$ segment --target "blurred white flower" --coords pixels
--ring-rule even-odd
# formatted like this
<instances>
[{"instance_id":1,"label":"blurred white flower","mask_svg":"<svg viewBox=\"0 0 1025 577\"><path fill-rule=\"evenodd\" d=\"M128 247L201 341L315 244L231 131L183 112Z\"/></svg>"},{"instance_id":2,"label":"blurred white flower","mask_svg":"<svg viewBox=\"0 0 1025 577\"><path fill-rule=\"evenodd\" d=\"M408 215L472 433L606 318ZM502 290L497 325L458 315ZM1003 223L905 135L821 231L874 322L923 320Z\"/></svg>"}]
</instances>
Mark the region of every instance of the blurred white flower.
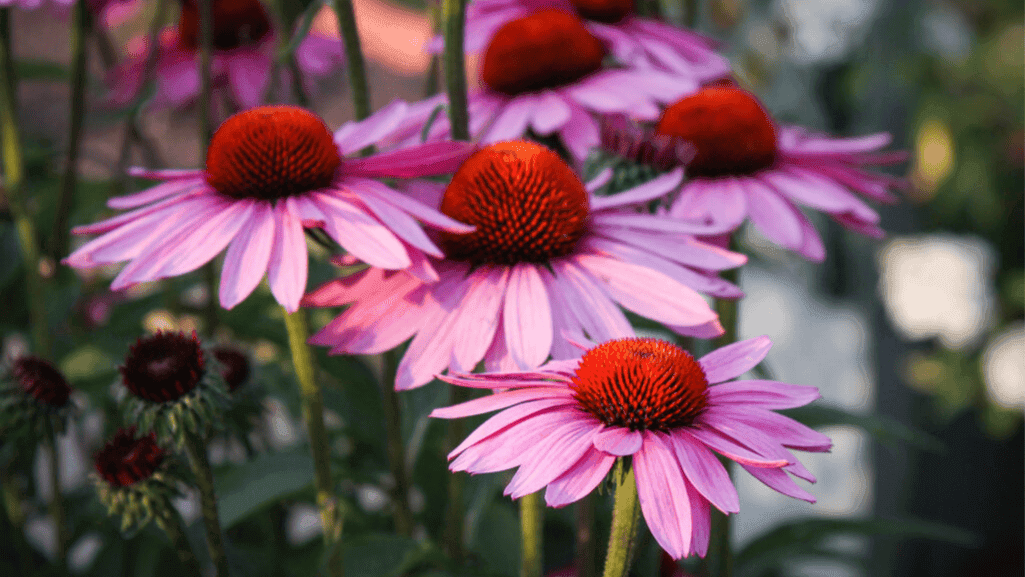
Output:
<instances>
[{"instance_id":1,"label":"blurred white flower","mask_svg":"<svg viewBox=\"0 0 1025 577\"><path fill-rule=\"evenodd\" d=\"M993 336L987 344L982 357L982 370L988 395L993 402L1005 408L1021 410L1025 407L1025 324L1019 322L1012 325L1004 331Z\"/></svg>"}]
</instances>

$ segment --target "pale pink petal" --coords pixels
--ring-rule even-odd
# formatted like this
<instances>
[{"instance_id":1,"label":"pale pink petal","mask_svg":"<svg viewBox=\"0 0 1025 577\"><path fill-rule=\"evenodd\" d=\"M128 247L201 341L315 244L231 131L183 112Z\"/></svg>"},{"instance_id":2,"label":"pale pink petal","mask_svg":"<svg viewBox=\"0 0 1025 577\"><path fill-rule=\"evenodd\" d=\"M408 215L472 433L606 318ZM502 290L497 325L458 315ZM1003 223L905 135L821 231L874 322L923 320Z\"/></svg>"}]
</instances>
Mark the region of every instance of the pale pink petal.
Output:
<instances>
[{"instance_id":1,"label":"pale pink petal","mask_svg":"<svg viewBox=\"0 0 1025 577\"><path fill-rule=\"evenodd\" d=\"M754 367L765 358L772 346L771 340L767 336L763 336L734 343L715 350L704 356L698 361L704 372L709 384L719 383L741 375Z\"/></svg>"},{"instance_id":2,"label":"pale pink petal","mask_svg":"<svg viewBox=\"0 0 1025 577\"><path fill-rule=\"evenodd\" d=\"M272 244L275 234L275 224L269 203L257 202L253 208L253 212L248 221L236 236L229 246L224 260L219 289L219 298L222 308L231 309L251 294L265 274L270 257Z\"/></svg>"},{"instance_id":3,"label":"pale pink petal","mask_svg":"<svg viewBox=\"0 0 1025 577\"><path fill-rule=\"evenodd\" d=\"M817 387L796 385L764 380L745 380L725 383L709 387L708 392L708 398L711 405L723 404L728 405L755 406L767 409L787 409L803 406L821 397Z\"/></svg>"},{"instance_id":4,"label":"pale pink petal","mask_svg":"<svg viewBox=\"0 0 1025 577\"><path fill-rule=\"evenodd\" d=\"M600 134L598 122L585 110L575 103L571 103L571 119L563 125L559 131L562 141L575 159L580 162L586 158L591 148L600 144Z\"/></svg>"},{"instance_id":5,"label":"pale pink petal","mask_svg":"<svg viewBox=\"0 0 1025 577\"><path fill-rule=\"evenodd\" d=\"M623 306L643 316L669 324L686 326L702 324L715 320L717 316L704 299L692 289L655 270L614 259L581 254L575 257L577 263L595 277L603 281L610 295Z\"/></svg>"},{"instance_id":6,"label":"pale pink petal","mask_svg":"<svg viewBox=\"0 0 1025 577\"><path fill-rule=\"evenodd\" d=\"M170 197L178 197L205 185L204 181L200 179L194 180L190 178L188 182L181 182L184 178L161 183L140 192L108 199L107 206L113 209L122 210L133 209L150 203Z\"/></svg>"},{"instance_id":7,"label":"pale pink petal","mask_svg":"<svg viewBox=\"0 0 1025 577\"><path fill-rule=\"evenodd\" d=\"M205 170L199 169L150 169L142 167L129 167L126 172L132 177L157 180L176 180L181 179L204 178L205 174ZM118 198L128 198L133 195L129 195L124 197L115 197Z\"/></svg>"},{"instance_id":8,"label":"pale pink petal","mask_svg":"<svg viewBox=\"0 0 1025 577\"><path fill-rule=\"evenodd\" d=\"M343 155L351 155L369 146L374 145L387 136L399 126L406 114L409 106L406 102L396 99L376 112L365 120L346 123L339 130L335 132L334 139Z\"/></svg>"},{"instance_id":9,"label":"pale pink petal","mask_svg":"<svg viewBox=\"0 0 1025 577\"><path fill-rule=\"evenodd\" d=\"M125 225L136 221L143 217L159 212L170 212L177 211L184 206L206 206L212 202L216 202L216 194L210 194L206 188L193 188L184 194L174 196L147 206L123 213L113 217L87 225L77 226L70 231L74 234L103 234Z\"/></svg>"},{"instance_id":10,"label":"pale pink petal","mask_svg":"<svg viewBox=\"0 0 1025 577\"><path fill-rule=\"evenodd\" d=\"M308 270L308 256L303 229L300 219L288 209L286 203L279 203L275 208L275 219L276 223L275 238L270 259L268 273L268 283L276 300L290 313L297 311L306 286Z\"/></svg>"},{"instance_id":11,"label":"pale pink petal","mask_svg":"<svg viewBox=\"0 0 1025 577\"><path fill-rule=\"evenodd\" d=\"M615 462L616 457L597 451L588 451L577 463L548 485L545 495L546 504L551 507L561 507L579 500L593 491L605 478Z\"/></svg>"},{"instance_id":12,"label":"pale pink petal","mask_svg":"<svg viewBox=\"0 0 1025 577\"><path fill-rule=\"evenodd\" d=\"M740 226L747 215L746 196L740 179L726 177L717 179L696 179L689 182L682 190L670 209L670 215L676 218L704 221L722 230L733 230Z\"/></svg>"},{"instance_id":13,"label":"pale pink petal","mask_svg":"<svg viewBox=\"0 0 1025 577\"><path fill-rule=\"evenodd\" d=\"M802 229L799 210L774 190L760 181L756 178L744 179L742 184L747 192L748 212L751 220L755 227L769 240L783 247L795 250L800 249L803 239Z\"/></svg>"},{"instance_id":14,"label":"pale pink petal","mask_svg":"<svg viewBox=\"0 0 1025 577\"><path fill-rule=\"evenodd\" d=\"M358 194L358 203L362 204L397 236L409 244L430 255L440 258L444 256L440 249L430 240L417 222L404 211L372 194Z\"/></svg>"},{"instance_id":15,"label":"pale pink petal","mask_svg":"<svg viewBox=\"0 0 1025 577\"><path fill-rule=\"evenodd\" d=\"M678 429L670 433L678 461L687 479L704 497L724 513L739 512L739 497L726 469L719 460L704 444L693 437L684 429Z\"/></svg>"},{"instance_id":16,"label":"pale pink petal","mask_svg":"<svg viewBox=\"0 0 1025 577\"><path fill-rule=\"evenodd\" d=\"M728 436L710 427L693 426L686 431L699 441L717 452L739 463L755 467L763 467L780 468L785 466L789 463L789 459L777 459L761 455L742 445Z\"/></svg>"},{"instance_id":17,"label":"pale pink petal","mask_svg":"<svg viewBox=\"0 0 1025 577\"><path fill-rule=\"evenodd\" d=\"M549 357L553 337L550 304L545 286L536 266L530 263L521 263L514 266L509 277L502 314L506 344L513 358L522 369L537 367Z\"/></svg>"},{"instance_id":18,"label":"pale pink petal","mask_svg":"<svg viewBox=\"0 0 1025 577\"><path fill-rule=\"evenodd\" d=\"M539 491L566 471L588 452L592 451L592 439L602 425L595 420L582 418L553 431L543 440L522 455L519 468L505 489L504 494L514 499Z\"/></svg>"},{"instance_id":19,"label":"pale pink petal","mask_svg":"<svg viewBox=\"0 0 1025 577\"><path fill-rule=\"evenodd\" d=\"M549 411L524 419L481 441L465 449L450 465L451 471L466 471L474 474L489 473L508 469L520 465L523 455L549 436L551 432L567 424L587 420L580 411L570 407L557 407Z\"/></svg>"},{"instance_id":20,"label":"pale pink petal","mask_svg":"<svg viewBox=\"0 0 1025 577\"><path fill-rule=\"evenodd\" d=\"M687 481L687 491L690 499L692 523L691 553L704 557L707 553L710 540L711 529L710 508L709 501L703 497L689 481Z\"/></svg>"},{"instance_id":21,"label":"pale pink petal","mask_svg":"<svg viewBox=\"0 0 1025 577\"><path fill-rule=\"evenodd\" d=\"M769 487L785 495L812 503L816 503L816 498L811 494L799 486L787 473L780 469L776 468L764 468L752 467L742 464L742 467L757 479Z\"/></svg>"},{"instance_id":22,"label":"pale pink petal","mask_svg":"<svg viewBox=\"0 0 1025 577\"><path fill-rule=\"evenodd\" d=\"M591 207L594 212L644 203L663 197L678 186L682 180L683 174L681 169L676 169L668 173L659 176L641 185L613 195L593 198L591 202Z\"/></svg>"},{"instance_id":23,"label":"pale pink petal","mask_svg":"<svg viewBox=\"0 0 1025 577\"><path fill-rule=\"evenodd\" d=\"M588 272L580 269L568 260L557 260L552 263L555 274L553 280L559 284L553 287L552 294L558 293L561 300L569 309L591 338L597 342L634 336L634 332L625 316L619 308L609 297L604 289L592 279Z\"/></svg>"},{"instance_id":24,"label":"pale pink petal","mask_svg":"<svg viewBox=\"0 0 1025 577\"><path fill-rule=\"evenodd\" d=\"M610 168L607 167L601 171L585 184L585 187L588 192L592 194L607 184L611 180L614 175L614 171ZM596 198L592 197L591 202L592 211L596 209L596 202L604 199L600 198Z\"/></svg>"},{"instance_id":25,"label":"pale pink petal","mask_svg":"<svg viewBox=\"0 0 1025 577\"><path fill-rule=\"evenodd\" d=\"M749 406L727 405L709 406L706 412L711 416L720 417L725 420L734 420L742 422L756 429L774 441L787 447L810 451L828 451L832 446L832 442L829 437L802 424L790 418L763 408Z\"/></svg>"},{"instance_id":26,"label":"pale pink petal","mask_svg":"<svg viewBox=\"0 0 1025 577\"><path fill-rule=\"evenodd\" d=\"M431 413L430 417L451 419L482 414L503 409L522 403L550 398L557 398L569 400L573 393L567 389L548 387L539 387L537 388L518 388L514 390L508 390L470 400L456 405L434 409Z\"/></svg>"},{"instance_id":27,"label":"pale pink petal","mask_svg":"<svg viewBox=\"0 0 1025 577\"><path fill-rule=\"evenodd\" d=\"M504 410L491 417L483 423L469 435L454 449L449 453L447 458L451 460L461 453L467 448L525 419L546 411L575 403L571 398L555 396L517 405Z\"/></svg>"},{"instance_id":28,"label":"pale pink petal","mask_svg":"<svg viewBox=\"0 0 1025 577\"><path fill-rule=\"evenodd\" d=\"M455 331L459 328L458 318L459 314L458 305L467 292L469 282L460 275L451 274L443 277L432 289L433 298L438 299L432 306L421 328L414 338L399 364L396 377L396 390L403 390L426 384L449 365L455 340L461 336Z\"/></svg>"},{"instance_id":29,"label":"pale pink petal","mask_svg":"<svg viewBox=\"0 0 1025 577\"><path fill-rule=\"evenodd\" d=\"M680 467L675 454L668 441L659 434L647 430L644 434L644 447L632 456L641 511L652 534L661 547L675 559L687 556L690 551L692 524L690 501Z\"/></svg>"},{"instance_id":30,"label":"pale pink petal","mask_svg":"<svg viewBox=\"0 0 1025 577\"><path fill-rule=\"evenodd\" d=\"M332 347L331 354L379 354L392 349L412 337L421 328L428 313L410 294L413 289L401 286L394 290L383 289L367 295L330 322L308 340L310 344ZM404 273L393 273L394 277L400 277L412 285L419 283ZM308 300L303 300L303 306L308 306Z\"/></svg>"},{"instance_id":31,"label":"pale pink petal","mask_svg":"<svg viewBox=\"0 0 1025 577\"><path fill-rule=\"evenodd\" d=\"M637 431L633 431L624 427L609 426L604 428L597 433L593 439L593 443L595 448L606 453L617 456L627 456L632 455L642 448L643 436L641 432Z\"/></svg>"},{"instance_id":32,"label":"pale pink petal","mask_svg":"<svg viewBox=\"0 0 1025 577\"><path fill-rule=\"evenodd\" d=\"M488 267L471 273L467 293L459 304L459 329L460 337L455 341L451 366L456 370L462 372L471 372L485 355L496 335L499 323L501 307L505 298L509 272L507 267Z\"/></svg>"},{"instance_id":33,"label":"pale pink petal","mask_svg":"<svg viewBox=\"0 0 1025 577\"><path fill-rule=\"evenodd\" d=\"M433 142L378 154L364 158L346 159L341 169L344 174L355 177L382 178L414 178L452 173L477 149L476 145L469 142Z\"/></svg>"},{"instance_id":34,"label":"pale pink petal","mask_svg":"<svg viewBox=\"0 0 1025 577\"><path fill-rule=\"evenodd\" d=\"M441 195L444 191L444 187L432 183L415 181L407 184L406 189L407 194L403 194L378 183L378 186L365 189L385 201L398 207L421 221L446 231L458 233L466 233L475 231L475 227L455 220L437 211L434 207L440 206ZM425 203L428 198L437 196L437 201ZM361 183L359 188L364 189L366 183Z\"/></svg>"},{"instance_id":35,"label":"pale pink petal","mask_svg":"<svg viewBox=\"0 0 1025 577\"><path fill-rule=\"evenodd\" d=\"M669 233L699 235L709 236L732 232L731 226L720 222L707 223L696 221L686 221L669 218L629 212L603 212L592 215L592 222L603 227L615 227L663 233Z\"/></svg>"},{"instance_id":36,"label":"pale pink petal","mask_svg":"<svg viewBox=\"0 0 1025 577\"><path fill-rule=\"evenodd\" d=\"M802 244L796 251L806 258L814 262L822 262L825 257L825 248L821 238L810 221L805 215L798 213L797 216L801 222Z\"/></svg>"},{"instance_id":37,"label":"pale pink petal","mask_svg":"<svg viewBox=\"0 0 1025 577\"><path fill-rule=\"evenodd\" d=\"M62 261L67 265L78 268L86 268L136 258L149 244L154 238L160 238L177 227L182 218L192 210L201 210L207 204L200 201L189 203L170 202L160 210L154 210L92 240L83 245Z\"/></svg>"},{"instance_id":38,"label":"pale pink petal","mask_svg":"<svg viewBox=\"0 0 1025 577\"><path fill-rule=\"evenodd\" d=\"M572 115L570 107L556 91L544 91L537 97L536 109L533 113L530 123L539 135L551 134L567 123Z\"/></svg>"},{"instance_id":39,"label":"pale pink petal","mask_svg":"<svg viewBox=\"0 0 1025 577\"><path fill-rule=\"evenodd\" d=\"M403 269L411 264L407 251L402 244L388 228L351 204L333 195L322 193L313 193L305 197L296 198L298 202L307 206L311 205L323 214L327 233L345 249L364 262L373 266L389 269Z\"/></svg>"},{"instance_id":40,"label":"pale pink petal","mask_svg":"<svg viewBox=\"0 0 1025 577\"><path fill-rule=\"evenodd\" d=\"M537 101L531 93L526 93L510 98L481 139L485 143L498 142L515 139L522 137L526 132L529 120Z\"/></svg>"}]
</instances>

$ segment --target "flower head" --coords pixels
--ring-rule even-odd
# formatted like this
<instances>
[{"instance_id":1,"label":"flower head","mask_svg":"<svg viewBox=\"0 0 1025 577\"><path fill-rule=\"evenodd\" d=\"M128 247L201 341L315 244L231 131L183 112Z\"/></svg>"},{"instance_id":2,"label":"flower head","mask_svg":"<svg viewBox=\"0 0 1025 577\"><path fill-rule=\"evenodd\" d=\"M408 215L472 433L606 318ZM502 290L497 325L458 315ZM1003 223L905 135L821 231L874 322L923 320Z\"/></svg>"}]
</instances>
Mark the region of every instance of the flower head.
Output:
<instances>
[{"instance_id":1,"label":"flower head","mask_svg":"<svg viewBox=\"0 0 1025 577\"><path fill-rule=\"evenodd\" d=\"M272 75L276 37L280 34L260 0L212 0L213 26L212 80L216 90L225 92L239 108L252 108L265 102ZM153 104L159 107L182 107L198 98L201 84L197 54L200 44L199 9L197 0L183 0L177 25L163 29L156 48L158 52L154 74L157 88ZM300 79L284 78L290 81L301 80L308 89L313 78L327 75L342 65L343 55L341 40L310 31L294 52ZM147 38L137 38L130 42L128 58L107 77L111 104L127 105L137 97L144 84L150 46Z\"/></svg>"},{"instance_id":2,"label":"flower head","mask_svg":"<svg viewBox=\"0 0 1025 577\"><path fill-rule=\"evenodd\" d=\"M772 344L765 336L720 348L697 360L674 344L653 339L626 338L601 343L574 360L555 361L532 371L441 376L451 384L500 392L432 412L432 417L455 418L500 411L482 424L449 454L451 470L484 473L519 467L504 493L515 499L547 487L545 498L550 506L561 507L585 497L603 481L618 457L631 457L642 513L656 541L674 558L707 553L710 528L710 504L728 514L739 510L737 491L715 453L735 461L764 484L784 494L813 502L814 498L791 479L790 474L814 483L814 479L789 450L828 451L832 443L827 437L773 411L805 405L818 397L818 389L769 381L728 381L748 371L764 358Z\"/></svg>"},{"instance_id":3,"label":"flower head","mask_svg":"<svg viewBox=\"0 0 1025 577\"><path fill-rule=\"evenodd\" d=\"M148 190L107 201L112 209L135 209L105 221L73 229L80 234L102 234L64 259L71 266L83 268L127 260L131 261L111 283L114 291L139 283L188 273L206 263L227 247L219 294L221 305L230 309L247 297L267 274L272 295L289 311L296 310L306 285L308 267L304 228L320 228L352 255L369 264L391 270L409 268L422 279L436 279L423 254L442 255L440 249L425 235L416 220L447 230L465 232L470 228L375 180L382 177L411 178L452 172L474 149L469 143L433 143L394 150L363 158L346 157L374 144L394 129L406 113L407 105L397 100L368 119L343 126L333 137L321 119L309 111L291 106L269 106L246 110L231 117L218 128L210 143L205 170L137 171L140 175L164 181Z\"/></svg>"},{"instance_id":4,"label":"flower head","mask_svg":"<svg viewBox=\"0 0 1025 577\"><path fill-rule=\"evenodd\" d=\"M70 398L72 390L64 376L53 364L39 357L31 356L24 356L15 360L10 368L10 377L21 389L24 393L32 397L40 404L56 409L66 406Z\"/></svg>"},{"instance_id":5,"label":"flower head","mask_svg":"<svg viewBox=\"0 0 1025 577\"><path fill-rule=\"evenodd\" d=\"M73 406L70 400L72 389L63 374L50 362L35 356L22 356L15 359L0 375L0 434L6 435L23 434L30 437L44 434L48 425L61 429Z\"/></svg>"},{"instance_id":6,"label":"flower head","mask_svg":"<svg viewBox=\"0 0 1025 577\"><path fill-rule=\"evenodd\" d=\"M446 258L431 261L441 280L429 285L407 274L392 274L376 267L323 285L307 297L306 304L320 306L352 305L311 339L312 343L332 347L332 353L376 353L391 349L410 337L415 337L398 368L397 389L427 384L441 370L470 371L483 359L489 368L535 369L549 357L566 358L575 352L562 338L564 334L585 334L600 340L634 335L620 306L664 324L683 334L711 337L722 333L716 315L697 291L724 298L739 298L740 290L715 276L715 272L739 266L747 260L741 255L703 244L690 235L710 232L707 227L677 222L636 210L678 186L681 176L679 170L614 197L597 197L590 192L604 184L609 175L585 185L558 155L537 143L514 141L485 146L461 166L447 187L422 184L414 192L447 215L477 227L469 234L441 234L439 241Z\"/></svg>"},{"instance_id":7,"label":"flower head","mask_svg":"<svg viewBox=\"0 0 1025 577\"><path fill-rule=\"evenodd\" d=\"M151 434L138 437L134 426L126 429L119 429L115 434L94 457L94 465L99 476L111 486L124 487L144 481L152 477L167 456L166 452L157 444L155 435Z\"/></svg>"},{"instance_id":8,"label":"flower head","mask_svg":"<svg viewBox=\"0 0 1025 577\"><path fill-rule=\"evenodd\" d=\"M881 202L895 202L889 190L904 185L903 180L870 171L872 166L899 162L904 154L880 151L891 141L887 133L854 138L836 138L811 133L802 128L775 123L755 96L731 84L707 87L668 106L654 128L642 129L623 118L610 119L603 127L603 143L608 150L662 170L684 165L690 178L680 191L668 212L671 217L717 225L726 230L736 229L747 219L770 240L816 262L825 258L822 240L798 205L825 212L849 229L874 237L882 236L879 215L859 198L859 194Z\"/></svg>"}]
</instances>

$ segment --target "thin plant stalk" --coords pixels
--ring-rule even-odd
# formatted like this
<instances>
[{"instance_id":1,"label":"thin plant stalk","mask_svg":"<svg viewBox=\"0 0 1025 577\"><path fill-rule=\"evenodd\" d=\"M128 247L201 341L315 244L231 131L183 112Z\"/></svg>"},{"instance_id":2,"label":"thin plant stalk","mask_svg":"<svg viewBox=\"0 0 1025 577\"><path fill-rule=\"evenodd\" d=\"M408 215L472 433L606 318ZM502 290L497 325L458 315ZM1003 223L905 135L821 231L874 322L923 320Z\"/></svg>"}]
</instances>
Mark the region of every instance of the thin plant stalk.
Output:
<instances>
[{"instance_id":1,"label":"thin plant stalk","mask_svg":"<svg viewBox=\"0 0 1025 577\"><path fill-rule=\"evenodd\" d=\"M388 459L394 481L392 500L395 529L398 534L407 537L412 537L413 519L409 502L409 491L410 487L409 474L406 467L405 451L401 427L400 400L394 385L397 363L397 352L392 350L382 354L382 375L381 382L386 430Z\"/></svg>"},{"instance_id":2,"label":"thin plant stalk","mask_svg":"<svg viewBox=\"0 0 1025 577\"><path fill-rule=\"evenodd\" d=\"M229 577L229 571L215 493L212 469L208 459L206 446L204 441L196 432L186 431L185 436L185 448L200 494L202 515L206 532L206 540L210 556L215 568L217 577Z\"/></svg>"},{"instance_id":3,"label":"thin plant stalk","mask_svg":"<svg viewBox=\"0 0 1025 577\"><path fill-rule=\"evenodd\" d=\"M308 344L309 332L306 310L300 309L293 313L283 310L296 377L300 387L302 411L309 435L315 474L316 498L321 517L325 546L328 552L328 571L334 577L343 575L341 543L343 519L335 493L330 464L330 445L323 417L323 401L321 388L317 380L312 352Z\"/></svg>"},{"instance_id":4,"label":"thin plant stalk","mask_svg":"<svg viewBox=\"0 0 1025 577\"><path fill-rule=\"evenodd\" d=\"M615 469L617 481L611 530L603 577L624 577L628 574L636 544L636 537L640 514L638 496L634 473L631 465L625 473L620 471L624 461L620 461L621 465Z\"/></svg>"},{"instance_id":5,"label":"thin plant stalk","mask_svg":"<svg viewBox=\"0 0 1025 577\"><path fill-rule=\"evenodd\" d=\"M49 507L56 531L57 561L59 565L64 566L66 562L70 536L66 515L66 509L60 484L60 455L56 432L52 422L48 422L46 428L46 442L48 446L50 461L49 465L50 481L52 489L52 496Z\"/></svg>"},{"instance_id":6,"label":"thin plant stalk","mask_svg":"<svg viewBox=\"0 0 1025 577\"><path fill-rule=\"evenodd\" d=\"M594 577L596 573L595 558L594 528L595 518L595 500L593 494L589 494L576 503L576 525L574 566L576 573L576 577Z\"/></svg>"},{"instance_id":7,"label":"thin plant stalk","mask_svg":"<svg viewBox=\"0 0 1025 577\"><path fill-rule=\"evenodd\" d=\"M521 527L521 560L520 577L542 577L543 569L543 531L544 505L540 491L522 497L519 502Z\"/></svg>"},{"instance_id":8,"label":"thin plant stalk","mask_svg":"<svg viewBox=\"0 0 1025 577\"><path fill-rule=\"evenodd\" d=\"M201 163L205 163L207 149L213 133L213 102L212 69L213 47L213 0L198 0L200 32L200 69L201 87L199 103L199 153ZM208 297L204 313L206 330L210 334L214 333L219 321L219 311L216 297L217 293L217 274L214 262L210 261L203 266L203 277Z\"/></svg>"},{"instance_id":9,"label":"thin plant stalk","mask_svg":"<svg viewBox=\"0 0 1025 577\"><path fill-rule=\"evenodd\" d=\"M169 501L164 503L161 526L164 530L176 552L179 559L188 570L189 574L198 577L203 575L202 568L185 535L185 523L173 505Z\"/></svg>"},{"instance_id":10,"label":"thin plant stalk","mask_svg":"<svg viewBox=\"0 0 1025 577\"><path fill-rule=\"evenodd\" d=\"M682 0L681 7L681 22L683 26L689 29L692 29L696 27L698 16L699 4L698 0Z\"/></svg>"},{"instance_id":11,"label":"thin plant stalk","mask_svg":"<svg viewBox=\"0 0 1025 577\"><path fill-rule=\"evenodd\" d=\"M449 112L452 140L470 140L468 112L468 102L464 46L466 0L442 0L442 19L444 38L444 66L446 90L449 102Z\"/></svg>"},{"instance_id":12,"label":"thin plant stalk","mask_svg":"<svg viewBox=\"0 0 1025 577\"><path fill-rule=\"evenodd\" d=\"M50 254L56 262L67 252L68 234L68 222L77 183L77 165L81 144L85 111L85 96L86 70L88 63L86 41L92 27L91 16L86 0L78 0L75 4L71 39L72 61L69 126L68 128L69 140L65 163L59 184L59 188Z\"/></svg>"},{"instance_id":13,"label":"thin plant stalk","mask_svg":"<svg viewBox=\"0 0 1025 577\"><path fill-rule=\"evenodd\" d=\"M17 84L16 71L11 48L11 8L0 8L0 67L6 80L0 80L0 136L2 143L5 194L21 247L26 281L26 297L28 304L32 338L36 354L49 359L51 352L51 344L48 326L45 287L39 270L40 250L36 229L23 198L25 183L24 163L17 118Z\"/></svg>"},{"instance_id":14,"label":"thin plant stalk","mask_svg":"<svg viewBox=\"0 0 1025 577\"><path fill-rule=\"evenodd\" d=\"M358 31L352 0L333 0L332 4L338 21L339 31L343 41L347 62L348 77L352 96L354 113L356 120L362 120L368 117L371 112L370 96L365 63Z\"/></svg>"},{"instance_id":15,"label":"thin plant stalk","mask_svg":"<svg viewBox=\"0 0 1025 577\"><path fill-rule=\"evenodd\" d=\"M466 478L466 473L455 472L449 475L447 491L447 507L445 512L443 540L443 549L449 557L458 560L462 559L464 552L464 528L465 524L464 497ZM462 419L454 419L449 422L445 446L451 449L457 446L463 439L465 435L465 428ZM468 401L471 397L469 389L461 387L450 387L450 394L449 405L455 405Z\"/></svg>"}]
</instances>

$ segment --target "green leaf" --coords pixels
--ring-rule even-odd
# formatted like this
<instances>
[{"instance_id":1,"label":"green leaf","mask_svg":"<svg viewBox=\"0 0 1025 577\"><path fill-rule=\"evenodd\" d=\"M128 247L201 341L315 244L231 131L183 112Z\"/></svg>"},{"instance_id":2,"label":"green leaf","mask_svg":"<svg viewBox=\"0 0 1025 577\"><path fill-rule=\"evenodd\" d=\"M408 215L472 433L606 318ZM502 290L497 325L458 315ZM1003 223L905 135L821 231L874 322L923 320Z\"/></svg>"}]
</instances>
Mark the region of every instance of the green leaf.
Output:
<instances>
[{"instance_id":1,"label":"green leaf","mask_svg":"<svg viewBox=\"0 0 1025 577\"><path fill-rule=\"evenodd\" d=\"M412 539L388 534L374 534L345 542L344 547L345 574L366 577L396 577L404 574L416 564L421 556L420 546Z\"/></svg>"},{"instance_id":2,"label":"green leaf","mask_svg":"<svg viewBox=\"0 0 1025 577\"><path fill-rule=\"evenodd\" d=\"M312 484L314 476L312 460L307 446L300 446L288 451L262 455L243 464L219 469L215 475L215 488L218 500L221 525L227 529L259 510L290 495L302 491Z\"/></svg>"},{"instance_id":3,"label":"green leaf","mask_svg":"<svg viewBox=\"0 0 1025 577\"><path fill-rule=\"evenodd\" d=\"M979 537L973 533L945 524L907 518L903 519L844 519L800 518L773 528L756 538L736 554L735 561L738 572L747 575L760 575L802 556L827 557L850 564L856 562L845 553L831 551L825 541L840 536L886 537L903 539L912 538L925 538L970 547L979 544Z\"/></svg>"},{"instance_id":4,"label":"green leaf","mask_svg":"<svg viewBox=\"0 0 1025 577\"><path fill-rule=\"evenodd\" d=\"M894 446L898 442L903 442L931 452L941 453L945 451L945 446L940 440L927 433L907 426L889 417L881 415L861 415L848 412L844 410L817 403L780 412L812 428L834 425L848 425L863 429L881 442L889 446Z\"/></svg>"}]
</instances>

